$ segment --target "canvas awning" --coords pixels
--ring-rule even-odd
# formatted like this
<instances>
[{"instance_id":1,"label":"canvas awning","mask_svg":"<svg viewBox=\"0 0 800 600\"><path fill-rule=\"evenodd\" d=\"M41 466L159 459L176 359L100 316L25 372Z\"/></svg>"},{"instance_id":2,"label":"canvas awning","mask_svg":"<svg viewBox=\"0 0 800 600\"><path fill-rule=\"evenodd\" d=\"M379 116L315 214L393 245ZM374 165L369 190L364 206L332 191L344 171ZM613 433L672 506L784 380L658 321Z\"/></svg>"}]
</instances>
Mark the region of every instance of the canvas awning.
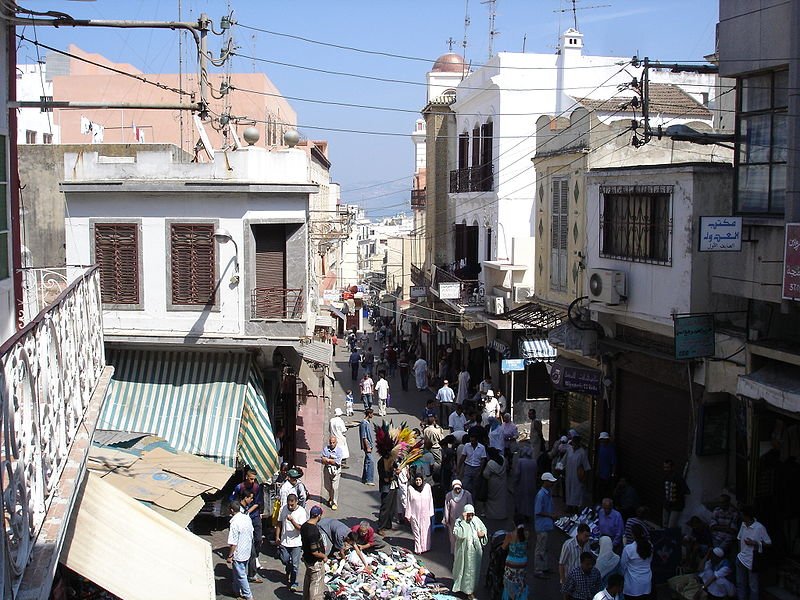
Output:
<instances>
[{"instance_id":1,"label":"canvas awning","mask_svg":"<svg viewBox=\"0 0 800 600\"><path fill-rule=\"evenodd\" d=\"M268 477L277 471L279 465L275 440L260 378L249 354L175 351L170 352L119 350L111 353L109 360L115 369L98 422L98 428L120 431L142 432L162 436L177 450L204 457L235 468L237 458L254 469L263 477Z\"/></svg>"},{"instance_id":2,"label":"canvas awning","mask_svg":"<svg viewBox=\"0 0 800 600\"><path fill-rule=\"evenodd\" d=\"M340 310L336 307L331 305L326 305L322 307L322 308L327 310L341 320L346 322L346 315Z\"/></svg>"},{"instance_id":3,"label":"canvas awning","mask_svg":"<svg viewBox=\"0 0 800 600\"><path fill-rule=\"evenodd\" d=\"M557 356L557 349L550 345L547 339L524 337L519 340L519 347L521 357L526 359L526 364L530 364L534 362L551 362L555 360Z\"/></svg>"},{"instance_id":4,"label":"canvas awning","mask_svg":"<svg viewBox=\"0 0 800 600\"><path fill-rule=\"evenodd\" d=\"M302 345L299 348L299 352L304 360L320 364L325 366L329 366L332 360L333 354L333 346L331 343L316 341L312 341L311 343Z\"/></svg>"},{"instance_id":5,"label":"canvas awning","mask_svg":"<svg viewBox=\"0 0 800 600\"><path fill-rule=\"evenodd\" d=\"M456 328L456 336L459 341L470 346L471 349L475 349L485 347L487 343L486 326L479 326L469 330L462 327Z\"/></svg>"},{"instance_id":6,"label":"canvas awning","mask_svg":"<svg viewBox=\"0 0 800 600\"><path fill-rule=\"evenodd\" d=\"M315 316L315 327L327 327L331 328L335 327L333 319L329 314L325 315L319 314Z\"/></svg>"},{"instance_id":7,"label":"canvas awning","mask_svg":"<svg viewBox=\"0 0 800 600\"><path fill-rule=\"evenodd\" d=\"M738 376L737 394L757 400L762 399L769 404L785 411L796 413L800 411L800 379L797 367L772 364L746 375Z\"/></svg>"},{"instance_id":8,"label":"canvas awning","mask_svg":"<svg viewBox=\"0 0 800 600\"><path fill-rule=\"evenodd\" d=\"M156 598L216 599L215 582L210 544L141 504L95 474L89 472L75 505L59 560L69 568L115 595L126 600L149 600Z\"/></svg>"}]
</instances>

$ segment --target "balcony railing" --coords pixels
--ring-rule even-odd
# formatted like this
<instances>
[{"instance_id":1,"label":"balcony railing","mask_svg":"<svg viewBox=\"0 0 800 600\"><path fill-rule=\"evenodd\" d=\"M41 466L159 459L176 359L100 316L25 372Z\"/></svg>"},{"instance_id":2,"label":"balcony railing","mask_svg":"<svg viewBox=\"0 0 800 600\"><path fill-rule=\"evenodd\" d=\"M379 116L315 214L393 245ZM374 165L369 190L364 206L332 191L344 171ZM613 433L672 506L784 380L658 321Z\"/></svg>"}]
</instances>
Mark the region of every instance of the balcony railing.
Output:
<instances>
[{"instance_id":1,"label":"balcony railing","mask_svg":"<svg viewBox=\"0 0 800 600\"><path fill-rule=\"evenodd\" d=\"M416 189L411 191L411 208L425 208L426 204L426 189Z\"/></svg>"},{"instance_id":2,"label":"balcony railing","mask_svg":"<svg viewBox=\"0 0 800 600\"><path fill-rule=\"evenodd\" d=\"M433 279L433 286L437 294L439 294L439 283L456 283L460 284L460 289L459 298L450 300L461 307L484 306L485 290L484 285L481 281L476 279L464 280L445 270L437 267Z\"/></svg>"},{"instance_id":3,"label":"balcony railing","mask_svg":"<svg viewBox=\"0 0 800 600\"><path fill-rule=\"evenodd\" d=\"M491 191L494 189L493 172L493 162L473 167L450 170L450 193L481 192Z\"/></svg>"},{"instance_id":4,"label":"balcony railing","mask_svg":"<svg viewBox=\"0 0 800 600\"><path fill-rule=\"evenodd\" d=\"M411 280L414 286L428 286L430 282L424 269L412 263L411 266Z\"/></svg>"},{"instance_id":5,"label":"balcony railing","mask_svg":"<svg viewBox=\"0 0 800 600\"><path fill-rule=\"evenodd\" d=\"M16 598L35 550L49 542L54 545L48 511L64 499L60 481L74 443L82 432L86 412L104 368L102 312L98 269L83 269L76 280L59 283L60 292L47 300L48 307L32 317L26 325L0 347L0 388L2 441L0 477L0 505L3 515L3 541L0 553L3 563L0 573L0 589ZM60 526L66 528L69 514L62 516ZM42 528L47 518L48 528Z\"/></svg>"},{"instance_id":6,"label":"balcony railing","mask_svg":"<svg viewBox=\"0 0 800 600\"><path fill-rule=\"evenodd\" d=\"M302 288L293 289L281 288L254 288L251 292L251 320L266 319L302 319L304 315L304 297Z\"/></svg>"}]
</instances>

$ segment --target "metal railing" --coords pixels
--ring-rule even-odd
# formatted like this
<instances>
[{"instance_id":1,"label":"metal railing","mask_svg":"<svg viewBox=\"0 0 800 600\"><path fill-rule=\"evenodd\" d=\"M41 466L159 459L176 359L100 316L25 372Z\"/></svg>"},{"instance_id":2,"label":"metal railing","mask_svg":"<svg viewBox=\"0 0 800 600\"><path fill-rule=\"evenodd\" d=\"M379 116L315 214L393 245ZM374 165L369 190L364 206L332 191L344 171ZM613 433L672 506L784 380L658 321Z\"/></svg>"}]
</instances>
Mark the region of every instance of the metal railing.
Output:
<instances>
[{"instance_id":1,"label":"metal railing","mask_svg":"<svg viewBox=\"0 0 800 600\"><path fill-rule=\"evenodd\" d=\"M435 273L433 280L433 285L438 295L440 283L456 283L460 284L460 289L459 298L449 300L462 307L477 306L484 307L485 292L484 283L476 279L464 280L445 270L437 267Z\"/></svg>"},{"instance_id":2,"label":"metal railing","mask_svg":"<svg viewBox=\"0 0 800 600\"><path fill-rule=\"evenodd\" d=\"M46 294L47 308L34 315L22 329L0 346L0 427L1 431L0 508L3 514L2 568L0 572L0 589L17 592L49 509L56 498L56 489L105 364L99 274L97 267L83 268L75 280L55 284L62 290L53 298Z\"/></svg>"},{"instance_id":3,"label":"metal railing","mask_svg":"<svg viewBox=\"0 0 800 600\"><path fill-rule=\"evenodd\" d=\"M425 208L426 204L426 189L416 189L411 191L411 208Z\"/></svg>"},{"instance_id":4,"label":"metal railing","mask_svg":"<svg viewBox=\"0 0 800 600\"><path fill-rule=\"evenodd\" d=\"M450 193L480 192L493 191L494 187L493 172L493 163L488 163L482 165L452 170L450 172Z\"/></svg>"},{"instance_id":5,"label":"metal railing","mask_svg":"<svg viewBox=\"0 0 800 600\"><path fill-rule=\"evenodd\" d=\"M251 320L266 319L302 319L304 315L304 297L302 288L254 288L251 292Z\"/></svg>"},{"instance_id":6,"label":"metal railing","mask_svg":"<svg viewBox=\"0 0 800 600\"><path fill-rule=\"evenodd\" d=\"M411 280L414 286L428 286L430 282L424 269L412 263L411 266Z\"/></svg>"}]
</instances>

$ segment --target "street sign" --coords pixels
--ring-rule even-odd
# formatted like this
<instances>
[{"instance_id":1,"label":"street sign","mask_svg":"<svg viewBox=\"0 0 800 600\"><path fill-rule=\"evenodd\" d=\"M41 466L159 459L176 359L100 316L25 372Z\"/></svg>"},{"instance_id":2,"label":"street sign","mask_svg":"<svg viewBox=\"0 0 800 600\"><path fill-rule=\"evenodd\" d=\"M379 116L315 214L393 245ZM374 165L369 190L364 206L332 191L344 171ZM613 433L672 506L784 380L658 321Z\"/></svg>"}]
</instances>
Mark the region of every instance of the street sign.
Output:
<instances>
[{"instance_id":1,"label":"street sign","mask_svg":"<svg viewBox=\"0 0 800 600\"><path fill-rule=\"evenodd\" d=\"M788 300L800 300L800 223L786 223L785 250L783 272L783 289L782 298Z\"/></svg>"},{"instance_id":2,"label":"street sign","mask_svg":"<svg viewBox=\"0 0 800 600\"><path fill-rule=\"evenodd\" d=\"M675 359L689 359L715 356L715 337L714 316L709 314L678 317L674 317L674 331Z\"/></svg>"},{"instance_id":3,"label":"street sign","mask_svg":"<svg viewBox=\"0 0 800 600\"><path fill-rule=\"evenodd\" d=\"M519 359L503 359L501 362L501 369L503 373L518 371L525 371L525 359Z\"/></svg>"},{"instance_id":4,"label":"street sign","mask_svg":"<svg viewBox=\"0 0 800 600\"><path fill-rule=\"evenodd\" d=\"M461 293L461 284L457 282L447 282L445 283L439 283L439 297L443 300L447 299L452 300L456 300L460 299Z\"/></svg>"},{"instance_id":5,"label":"street sign","mask_svg":"<svg viewBox=\"0 0 800 600\"><path fill-rule=\"evenodd\" d=\"M727 216L721 217L701 216L699 230L699 252L734 252L741 251L742 235L742 218Z\"/></svg>"},{"instance_id":6,"label":"street sign","mask_svg":"<svg viewBox=\"0 0 800 600\"><path fill-rule=\"evenodd\" d=\"M410 298L425 298L427 295L427 286L410 286Z\"/></svg>"}]
</instances>

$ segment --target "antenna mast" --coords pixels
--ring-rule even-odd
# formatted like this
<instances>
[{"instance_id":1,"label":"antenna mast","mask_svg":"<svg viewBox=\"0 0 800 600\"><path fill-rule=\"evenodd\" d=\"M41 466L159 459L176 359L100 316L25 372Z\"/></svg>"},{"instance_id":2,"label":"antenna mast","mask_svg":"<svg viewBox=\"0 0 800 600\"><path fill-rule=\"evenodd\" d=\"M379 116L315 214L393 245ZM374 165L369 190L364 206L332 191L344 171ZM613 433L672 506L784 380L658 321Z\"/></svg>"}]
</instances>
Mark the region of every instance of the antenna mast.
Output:
<instances>
[{"instance_id":1,"label":"antenna mast","mask_svg":"<svg viewBox=\"0 0 800 600\"><path fill-rule=\"evenodd\" d=\"M462 43L462 55L463 61L466 66L467 59L466 54L468 42L468 29L470 25L469 8L469 0L465 0L465 6L464 29L464 35Z\"/></svg>"},{"instance_id":2,"label":"antenna mast","mask_svg":"<svg viewBox=\"0 0 800 600\"><path fill-rule=\"evenodd\" d=\"M578 0L571 0L571 8L561 9L556 10L552 12L561 13L572 12L573 18L573 25L575 30L578 30L577 17L577 11L580 10L594 9L599 8L610 7L610 4L603 5L583 6L578 6L577 4ZM561 33L559 30L559 35Z\"/></svg>"},{"instance_id":3,"label":"antenna mast","mask_svg":"<svg viewBox=\"0 0 800 600\"><path fill-rule=\"evenodd\" d=\"M186 32L180 31L178 36L179 54L178 72L179 90L183 91L184 87L183 80L183 39ZM179 111L180 148L184 151L184 126L185 128L183 111ZM182 0L178 0L177 4L178 12L178 21L182 21ZM183 94L179 94L179 102L183 104Z\"/></svg>"},{"instance_id":4,"label":"antenna mast","mask_svg":"<svg viewBox=\"0 0 800 600\"><path fill-rule=\"evenodd\" d=\"M494 55L493 50L494 38L500 33L495 29L496 13L496 4L497 0L482 0L481 4L487 4L489 8L489 33L488 56L489 59Z\"/></svg>"}]
</instances>

